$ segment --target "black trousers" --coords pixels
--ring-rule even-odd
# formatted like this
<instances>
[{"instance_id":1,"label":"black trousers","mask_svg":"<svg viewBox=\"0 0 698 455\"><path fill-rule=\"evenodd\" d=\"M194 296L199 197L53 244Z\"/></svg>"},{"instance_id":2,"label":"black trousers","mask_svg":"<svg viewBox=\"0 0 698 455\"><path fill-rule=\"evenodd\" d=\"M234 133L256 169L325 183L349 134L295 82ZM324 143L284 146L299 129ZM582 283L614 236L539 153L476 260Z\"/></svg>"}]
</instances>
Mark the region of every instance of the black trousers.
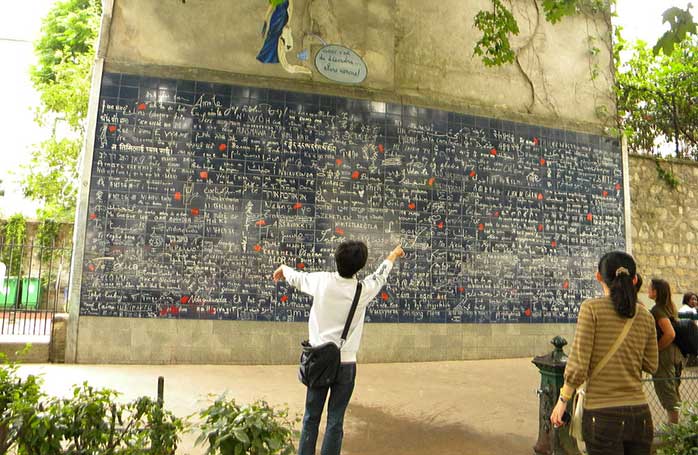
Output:
<instances>
[{"instance_id":1,"label":"black trousers","mask_svg":"<svg viewBox=\"0 0 698 455\"><path fill-rule=\"evenodd\" d=\"M592 410L585 409L583 419L583 432L588 455L650 455L653 437L653 425L651 413L648 404L639 406L632 406L605 408Z\"/></svg>"}]
</instances>

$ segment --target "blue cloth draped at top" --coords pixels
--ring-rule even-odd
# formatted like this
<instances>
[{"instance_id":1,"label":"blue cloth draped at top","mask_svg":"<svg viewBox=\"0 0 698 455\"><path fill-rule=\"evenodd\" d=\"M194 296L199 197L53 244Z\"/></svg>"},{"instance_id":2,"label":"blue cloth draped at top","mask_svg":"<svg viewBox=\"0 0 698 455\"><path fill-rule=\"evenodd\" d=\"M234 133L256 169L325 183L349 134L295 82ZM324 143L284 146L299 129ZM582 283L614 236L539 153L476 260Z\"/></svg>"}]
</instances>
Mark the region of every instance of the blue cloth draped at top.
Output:
<instances>
[{"instance_id":1,"label":"blue cloth draped at top","mask_svg":"<svg viewBox=\"0 0 698 455\"><path fill-rule=\"evenodd\" d=\"M281 36L283 29L289 21L288 10L289 2L285 1L274 9L268 24L268 31L263 45L257 56L257 60L263 63L279 63L278 52L278 42Z\"/></svg>"}]
</instances>

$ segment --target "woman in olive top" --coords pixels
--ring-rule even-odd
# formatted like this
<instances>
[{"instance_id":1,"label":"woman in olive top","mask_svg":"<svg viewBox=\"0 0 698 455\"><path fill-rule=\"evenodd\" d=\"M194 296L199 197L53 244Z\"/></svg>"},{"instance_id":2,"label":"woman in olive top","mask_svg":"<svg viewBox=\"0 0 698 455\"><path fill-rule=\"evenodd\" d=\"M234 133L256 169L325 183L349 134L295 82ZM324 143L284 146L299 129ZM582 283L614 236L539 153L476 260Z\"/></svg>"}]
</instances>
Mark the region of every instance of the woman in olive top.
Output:
<instances>
[{"instance_id":1,"label":"woman in olive top","mask_svg":"<svg viewBox=\"0 0 698 455\"><path fill-rule=\"evenodd\" d=\"M551 422L556 426L563 425L563 414L574 391L588 379L594 369L615 343L629 318L633 318L629 332L620 346L601 371L597 372L587 385L582 427L588 455L616 455L620 454L645 455L650 454L653 435L653 425L650 411L641 383L642 371L653 372L657 369L658 357L654 320L648 310L637 302L636 283L636 264L631 256L622 252L612 252L604 255L599 262L596 278L603 290L603 297L589 299L581 303L575 337L565 371L565 383L560 392L560 398L551 415Z\"/></svg>"},{"instance_id":2,"label":"woman in olive top","mask_svg":"<svg viewBox=\"0 0 698 455\"><path fill-rule=\"evenodd\" d=\"M677 320L677 311L671 299L671 292L669 284L663 279L652 279L648 292L648 297L655 301L655 306L650 310L656 321L656 328L658 336L659 366L655 374L653 374L655 390L662 405L667 412L669 423L678 423L679 414L678 409L680 398L679 392L680 380L684 358L679 348L674 344L675 332L671 322Z\"/></svg>"}]
</instances>

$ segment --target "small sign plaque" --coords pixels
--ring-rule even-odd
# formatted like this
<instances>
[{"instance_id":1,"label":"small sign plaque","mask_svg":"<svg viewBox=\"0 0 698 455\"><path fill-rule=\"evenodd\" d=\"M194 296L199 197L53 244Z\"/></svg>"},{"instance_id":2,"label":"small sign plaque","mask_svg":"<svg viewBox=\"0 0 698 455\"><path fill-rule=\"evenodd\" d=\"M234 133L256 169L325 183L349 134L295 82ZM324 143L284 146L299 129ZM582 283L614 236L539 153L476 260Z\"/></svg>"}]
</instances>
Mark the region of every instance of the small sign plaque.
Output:
<instances>
[{"instance_id":1,"label":"small sign plaque","mask_svg":"<svg viewBox=\"0 0 698 455\"><path fill-rule=\"evenodd\" d=\"M315 66L319 72L332 81L348 84L359 84L364 81L367 75L367 68L365 63L357 53L350 49L340 45L326 45L317 52L315 59Z\"/></svg>"}]
</instances>

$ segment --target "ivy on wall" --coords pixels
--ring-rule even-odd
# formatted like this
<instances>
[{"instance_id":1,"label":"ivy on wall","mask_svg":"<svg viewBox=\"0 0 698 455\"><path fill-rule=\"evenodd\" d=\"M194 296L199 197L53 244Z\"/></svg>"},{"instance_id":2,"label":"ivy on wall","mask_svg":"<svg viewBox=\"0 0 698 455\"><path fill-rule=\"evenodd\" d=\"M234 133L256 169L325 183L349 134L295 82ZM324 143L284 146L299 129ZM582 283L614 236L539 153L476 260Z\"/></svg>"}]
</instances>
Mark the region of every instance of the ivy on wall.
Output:
<instances>
[{"instance_id":1,"label":"ivy on wall","mask_svg":"<svg viewBox=\"0 0 698 455\"><path fill-rule=\"evenodd\" d=\"M516 54L512 49L509 39L509 34L515 35L519 35L519 28L516 20L511 12L502 4L500 0L492 0L493 7L493 11L479 11L475 17L475 26L483 33L481 39L477 42L474 50L474 54L480 56L486 66L496 66L514 62Z\"/></svg>"},{"instance_id":2,"label":"ivy on wall","mask_svg":"<svg viewBox=\"0 0 698 455\"><path fill-rule=\"evenodd\" d=\"M7 276L18 276L21 268L24 247L24 243L26 238L26 220L22 214L17 214L10 217L2 228L2 248L0 254L1 260L7 266Z\"/></svg>"},{"instance_id":3,"label":"ivy on wall","mask_svg":"<svg viewBox=\"0 0 698 455\"><path fill-rule=\"evenodd\" d=\"M475 55L481 56L484 64L490 67L514 62L517 54L512 49L509 39L510 35L518 35L519 31L518 23L510 10L499 0L492 0L492 11L479 11L475 17L475 27L482 32L482 36L476 44L474 51ZM613 0L542 0L542 9L545 19L554 25L559 22L565 17L581 13L592 14L604 13L610 15ZM538 0L533 0L538 10Z\"/></svg>"},{"instance_id":4,"label":"ivy on wall","mask_svg":"<svg viewBox=\"0 0 698 455\"><path fill-rule=\"evenodd\" d=\"M666 183L672 190L676 190L681 183L680 179L675 175L671 169L667 170L661 167L659 157L655 161L658 178Z\"/></svg>"}]
</instances>

